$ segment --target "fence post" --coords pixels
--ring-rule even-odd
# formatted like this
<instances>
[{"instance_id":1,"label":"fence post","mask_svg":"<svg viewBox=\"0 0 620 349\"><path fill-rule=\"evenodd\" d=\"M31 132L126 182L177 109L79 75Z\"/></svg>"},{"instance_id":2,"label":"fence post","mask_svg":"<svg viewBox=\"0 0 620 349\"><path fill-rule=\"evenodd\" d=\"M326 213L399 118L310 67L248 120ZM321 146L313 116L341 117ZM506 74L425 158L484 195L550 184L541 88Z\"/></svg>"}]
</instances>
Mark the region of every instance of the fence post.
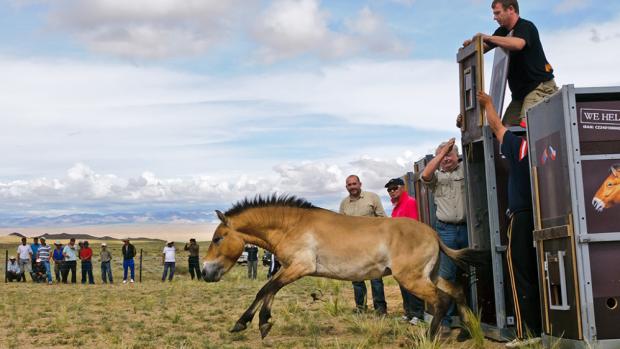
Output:
<instances>
[{"instance_id":1,"label":"fence post","mask_svg":"<svg viewBox=\"0 0 620 349\"><path fill-rule=\"evenodd\" d=\"M141 247L140 252L140 256L139 273L139 281L141 284L142 280L142 270L143 254L143 250Z\"/></svg>"},{"instance_id":2,"label":"fence post","mask_svg":"<svg viewBox=\"0 0 620 349\"><path fill-rule=\"evenodd\" d=\"M5 283L8 283L8 250L5 250L5 273L4 277Z\"/></svg>"}]
</instances>

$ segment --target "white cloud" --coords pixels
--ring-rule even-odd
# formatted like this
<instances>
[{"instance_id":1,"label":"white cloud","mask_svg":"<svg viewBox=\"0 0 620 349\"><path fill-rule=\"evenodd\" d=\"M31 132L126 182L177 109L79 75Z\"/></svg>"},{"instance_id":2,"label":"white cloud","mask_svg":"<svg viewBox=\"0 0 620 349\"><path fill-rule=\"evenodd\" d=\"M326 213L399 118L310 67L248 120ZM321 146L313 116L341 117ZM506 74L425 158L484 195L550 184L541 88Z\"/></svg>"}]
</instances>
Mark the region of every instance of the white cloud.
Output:
<instances>
[{"instance_id":1,"label":"white cloud","mask_svg":"<svg viewBox=\"0 0 620 349\"><path fill-rule=\"evenodd\" d=\"M185 0L181 4L175 0L62 0L50 3L52 7L51 22L54 27L69 31L89 48L94 51L128 58L147 59L154 59L179 56L195 55L206 51L226 37L239 21L242 11L255 5L254 1Z\"/></svg>"},{"instance_id":2,"label":"white cloud","mask_svg":"<svg viewBox=\"0 0 620 349\"><path fill-rule=\"evenodd\" d=\"M407 46L395 37L387 27L383 20L366 7L361 10L355 18L346 19L344 23L348 31L339 32L330 28L329 22L330 14L321 8L318 0L276 0L262 14L257 21L254 30L254 35L262 46L259 51L259 56L262 61L271 62L305 54L317 54L325 59L348 57L362 53L403 55L408 52Z\"/></svg>"}]
</instances>

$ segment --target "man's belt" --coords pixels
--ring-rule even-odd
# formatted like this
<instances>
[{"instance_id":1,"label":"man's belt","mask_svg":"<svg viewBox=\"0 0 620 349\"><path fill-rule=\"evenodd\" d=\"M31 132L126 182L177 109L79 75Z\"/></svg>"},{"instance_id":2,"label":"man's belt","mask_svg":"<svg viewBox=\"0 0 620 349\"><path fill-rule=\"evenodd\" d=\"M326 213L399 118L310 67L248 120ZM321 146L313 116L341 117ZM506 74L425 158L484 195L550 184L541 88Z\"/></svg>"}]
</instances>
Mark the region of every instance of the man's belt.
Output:
<instances>
[{"instance_id":1,"label":"man's belt","mask_svg":"<svg viewBox=\"0 0 620 349\"><path fill-rule=\"evenodd\" d=\"M466 221L459 222L457 223L445 222L441 220L438 219L437 221L440 223L447 225L449 225L462 226L467 224Z\"/></svg>"}]
</instances>

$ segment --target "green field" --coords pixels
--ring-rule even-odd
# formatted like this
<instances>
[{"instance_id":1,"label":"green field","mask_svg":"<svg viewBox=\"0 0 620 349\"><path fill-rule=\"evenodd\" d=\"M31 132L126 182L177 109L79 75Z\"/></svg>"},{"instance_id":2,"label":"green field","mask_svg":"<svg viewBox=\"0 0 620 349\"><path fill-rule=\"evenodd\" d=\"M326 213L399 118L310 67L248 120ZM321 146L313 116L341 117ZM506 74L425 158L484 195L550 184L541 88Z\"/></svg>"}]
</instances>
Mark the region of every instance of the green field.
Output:
<instances>
[{"instance_id":1,"label":"green field","mask_svg":"<svg viewBox=\"0 0 620 349\"><path fill-rule=\"evenodd\" d=\"M402 307L398 286L392 278L385 278L389 316L379 317L371 313L359 315L353 314L354 304L351 283L317 278L305 278L284 288L276 297L273 308L273 329L264 341L260 339L257 316L248 329L242 333L230 334L228 330L253 299L256 293L266 281L266 267L259 267L259 279L255 281L246 280L246 268L237 266L218 283L190 281L185 253L177 253L177 271L174 281L162 283L161 242L137 242L135 248L144 250L142 283L122 284L122 266L120 258L120 242L109 242L114 258L114 285L101 284L98 259L99 243L94 241L91 245L95 253L93 265L96 285L80 285L80 266L78 264L78 285L48 284L33 284L28 276L28 283L2 283L0 294L0 313L5 315L0 332L0 348L257 348L261 347L292 348L503 348L502 344L486 341L481 345L472 340L459 344L451 339L432 342L424 339L424 327L412 326L401 321ZM15 255L16 242L0 244L3 261L5 249ZM319 300L313 301L311 293L322 295ZM202 253L206 252L207 243L201 243Z\"/></svg>"}]
</instances>

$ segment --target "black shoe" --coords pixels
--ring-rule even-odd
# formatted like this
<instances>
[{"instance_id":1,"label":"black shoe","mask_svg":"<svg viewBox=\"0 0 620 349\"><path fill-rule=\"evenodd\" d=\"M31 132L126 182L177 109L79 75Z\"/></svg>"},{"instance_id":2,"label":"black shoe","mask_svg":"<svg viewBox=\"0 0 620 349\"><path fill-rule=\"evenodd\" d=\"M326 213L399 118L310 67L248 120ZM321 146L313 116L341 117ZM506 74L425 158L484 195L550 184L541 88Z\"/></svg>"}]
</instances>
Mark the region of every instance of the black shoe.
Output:
<instances>
[{"instance_id":1,"label":"black shoe","mask_svg":"<svg viewBox=\"0 0 620 349\"><path fill-rule=\"evenodd\" d=\"M387 310L388 309L380 307L382 308L379 308L375 309L375 313L380 316L387 316Z\"/></svg>"}]
</instances>

